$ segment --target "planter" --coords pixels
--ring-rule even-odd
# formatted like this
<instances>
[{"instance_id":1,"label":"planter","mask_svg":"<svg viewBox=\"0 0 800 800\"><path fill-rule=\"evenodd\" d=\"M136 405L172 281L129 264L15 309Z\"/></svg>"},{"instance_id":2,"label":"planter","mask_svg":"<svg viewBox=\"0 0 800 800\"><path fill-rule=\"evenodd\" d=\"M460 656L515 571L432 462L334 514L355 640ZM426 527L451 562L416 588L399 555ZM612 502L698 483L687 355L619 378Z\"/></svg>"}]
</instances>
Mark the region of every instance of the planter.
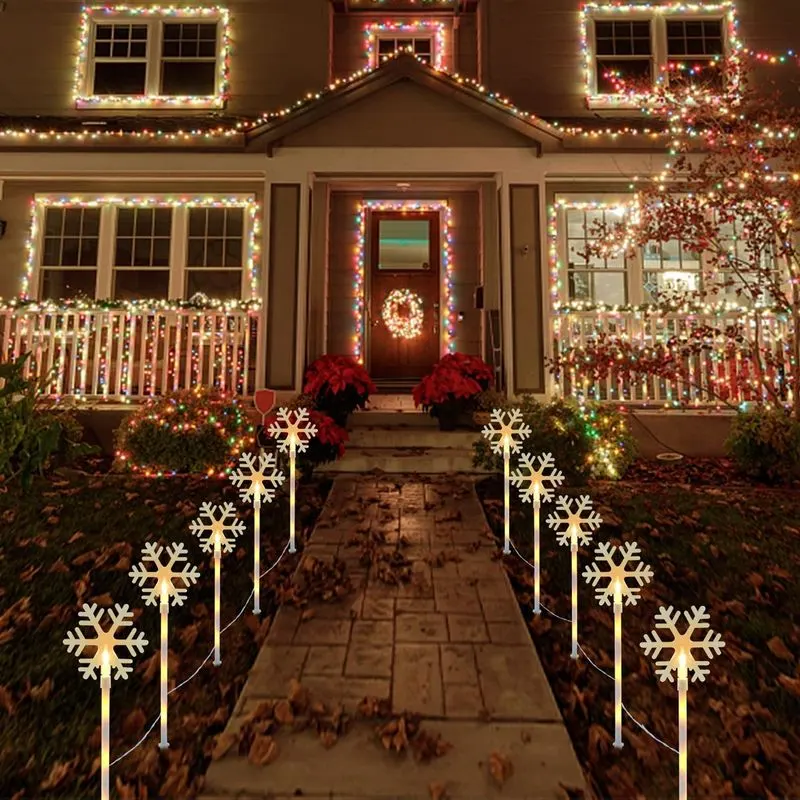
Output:
<instances>
[{"instance_id":1,"label":"planter","mask_svg":"<svg viewBox=\"0 0 800 800\"><path fill-rule=\"evenodd\" d=\"M472 417L462 401L448 401L448 402L434 406L433 415L437 418L439 425L439 429L443 431L454 431L461 427L470 427L472 422Z\"/></svg>"},{"instance_id":2,"label":"planter","mask_svg":"<svg viewBox=\"0 0 800 800\"><path fill-rule=\"evenodd\" d=\"M478 411L473 414L472 420L475 426L481 428L486 425L490 424L491 420L491 412L485 411Z\"/></svg>"}]
</instances>

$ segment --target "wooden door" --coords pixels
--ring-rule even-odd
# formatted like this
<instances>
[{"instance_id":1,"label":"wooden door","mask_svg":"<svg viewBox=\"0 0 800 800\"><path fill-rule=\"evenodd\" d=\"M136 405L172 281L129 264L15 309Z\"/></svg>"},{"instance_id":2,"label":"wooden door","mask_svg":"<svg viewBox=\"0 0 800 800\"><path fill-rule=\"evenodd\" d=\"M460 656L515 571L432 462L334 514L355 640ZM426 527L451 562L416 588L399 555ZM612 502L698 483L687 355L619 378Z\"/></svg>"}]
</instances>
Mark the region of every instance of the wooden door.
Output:
<instances>
[{"instance_id":1,"label":"wooden door","mask_svg":"<svg viewBox=\"0 0 800 800\"><path fill-rule=\"evenodd\" d=\"M373 212L370 217L369 316L368 320L370 365L371 376L376 380L398 379L403 380L418 379L428 373L439 357L441 332L440 285L440 221L438 212ZM384 312L386 307L394 309L393 321L386 322ZM386 302L393 296L396 300L393 305ZM403 324L397 326L398 318Z\"/></svg>"}]
</instances>

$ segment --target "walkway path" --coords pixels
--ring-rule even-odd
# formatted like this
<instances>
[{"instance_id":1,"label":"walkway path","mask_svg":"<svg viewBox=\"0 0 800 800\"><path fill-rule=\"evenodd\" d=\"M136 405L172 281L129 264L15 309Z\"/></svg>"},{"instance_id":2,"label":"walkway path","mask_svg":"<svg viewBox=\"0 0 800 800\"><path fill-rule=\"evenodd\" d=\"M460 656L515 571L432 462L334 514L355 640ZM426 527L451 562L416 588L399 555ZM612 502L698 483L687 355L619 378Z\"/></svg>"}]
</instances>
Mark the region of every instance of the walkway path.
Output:
<instances>
[{"instance_id":1,"label":"walkway path","mask_svg":"<svg viewBox=\"0 0 800 800\"><path fill-rule=\"evenodd\" d=\"M338 477L305 552L307 556L343 559L358 590L341 603L314 606L314 615L304 620L295 608L281 607L250 675L227 731L237 731L246 715L266 699L285 699L292 677L311 691L313 700L341 703L353 710L365 697L390 698L393 712L420 712L423 728L453 744L447 755L419 764L409 755L386 752L375 737L375 721L359 721L328 750L311 732L277 734L279 756L267 766L254 766L244 757L229 754L210 765L206 782L207 800L232 797L379 798L430 798L432 783L445 783L447 798L565 798L562 786L584 786L580 768L504 570L494 556L497 551L471 481L464 477L393 479L386 476ZM365 541L371 531L385 536L384 551L396 551L401 537L408 542L399 549L411 561L412 581L395 587L380 580L377 567L360 564L360 548L347 545L355 536ZM514 769L500 791L490 775L488 764L493 753L509 759Z\"/></svg>"}]
</instances>

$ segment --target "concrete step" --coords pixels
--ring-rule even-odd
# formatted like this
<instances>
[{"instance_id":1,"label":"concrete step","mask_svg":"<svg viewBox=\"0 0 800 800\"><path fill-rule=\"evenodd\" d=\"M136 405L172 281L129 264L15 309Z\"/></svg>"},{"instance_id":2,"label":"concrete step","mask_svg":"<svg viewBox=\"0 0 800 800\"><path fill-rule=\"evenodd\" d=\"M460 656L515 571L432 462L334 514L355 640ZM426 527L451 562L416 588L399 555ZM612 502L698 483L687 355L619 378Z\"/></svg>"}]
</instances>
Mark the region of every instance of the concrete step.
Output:
<instances>
[{"instance_id":1,"label":"concrete step","mask_svg":"<svg viewBox=\"0 0 800 800\"><path fill-rule=\"evenodd\" d=\"M358 410L350 416L349 427L354 428L363 426L372 427L413 427L438 428L438 421L428 414L418 410L393 410L369 409L365 411Z\"/></svg>"},{"instance_id":2,"label":"concrete step","mask_svg":"<svg viewBox=\"0 0 800 800\"><path fill-rule=\"evenodd\" d=\"M320 466L317 471L333 473L345 473L367 472L378 470L392 474L441 474L453 472L474 473L484 473L484 470L474 467L472 463L473 455L473 448L428 448L424 447L380 448L356 447L348 448L343 458L336 462Z\"/></svg>"},{"instance_id":3,"label":"concrete step","mask_svg":"<svg viewBox=\"0 0 800 800\"><path fill-rule=\"evenodd\" d=\"M465 431L445 432L429 426L421 427L402 427L366 426L358 425L349 430L349 443L351 447L372 448L445 448L470 449L479 435L477 432Z\"/></svg>"}]
</instances>

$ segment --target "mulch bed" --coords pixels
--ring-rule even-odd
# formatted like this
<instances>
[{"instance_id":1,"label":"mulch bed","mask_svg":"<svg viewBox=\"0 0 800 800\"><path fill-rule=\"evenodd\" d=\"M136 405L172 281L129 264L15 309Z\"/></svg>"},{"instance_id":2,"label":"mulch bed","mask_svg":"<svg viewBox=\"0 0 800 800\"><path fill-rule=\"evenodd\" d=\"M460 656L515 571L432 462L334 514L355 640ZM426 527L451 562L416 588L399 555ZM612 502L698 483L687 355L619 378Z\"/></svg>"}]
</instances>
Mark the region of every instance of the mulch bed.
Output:
<instances>
[{"instance_id":1,"label":"mulch bed","mask_svg":"<svg viewBox=\"0 0 800 800\"><path fill-rule=\"evenodd\" d=\"M711 661L708 680L689 684L689 796L781 798L796 797L800 783L800 668L800 493L795 489L773 490L725 481L730 466L709 459L669 464L670 477L662 464L637 464L622 483L604 482L564 493L590 494L604 522L593 541L637 541L655 576L637 605L625 607L623 618L623 704L656 736L677 749L677 693L675 684L659 682L653 662L638 645L653 628L659 606L674 606L677 611L706 605L712 629L721 633L727 647ZM513 555L504 561L547 675L592 790L602 798L656 798L677 796L678 757L624 718L622 751L613 749L613 683L582 659L570 659L570 626L545 614L532 618L533 570ZM613 674L613 614L610 607L599 606L581 572L594 556L594 548L580 548L579 641L594 663ZM542 545L542 604L563 617L570 617L569 547L560 547L544 522L552 507L543 506ZM478 490L494 532L500 539L503 528L502 480L494 476L479 483ZM511 538L522 553L530 559L533 523L530 507L514 501Z\"/></svg>"}]
</instances>

